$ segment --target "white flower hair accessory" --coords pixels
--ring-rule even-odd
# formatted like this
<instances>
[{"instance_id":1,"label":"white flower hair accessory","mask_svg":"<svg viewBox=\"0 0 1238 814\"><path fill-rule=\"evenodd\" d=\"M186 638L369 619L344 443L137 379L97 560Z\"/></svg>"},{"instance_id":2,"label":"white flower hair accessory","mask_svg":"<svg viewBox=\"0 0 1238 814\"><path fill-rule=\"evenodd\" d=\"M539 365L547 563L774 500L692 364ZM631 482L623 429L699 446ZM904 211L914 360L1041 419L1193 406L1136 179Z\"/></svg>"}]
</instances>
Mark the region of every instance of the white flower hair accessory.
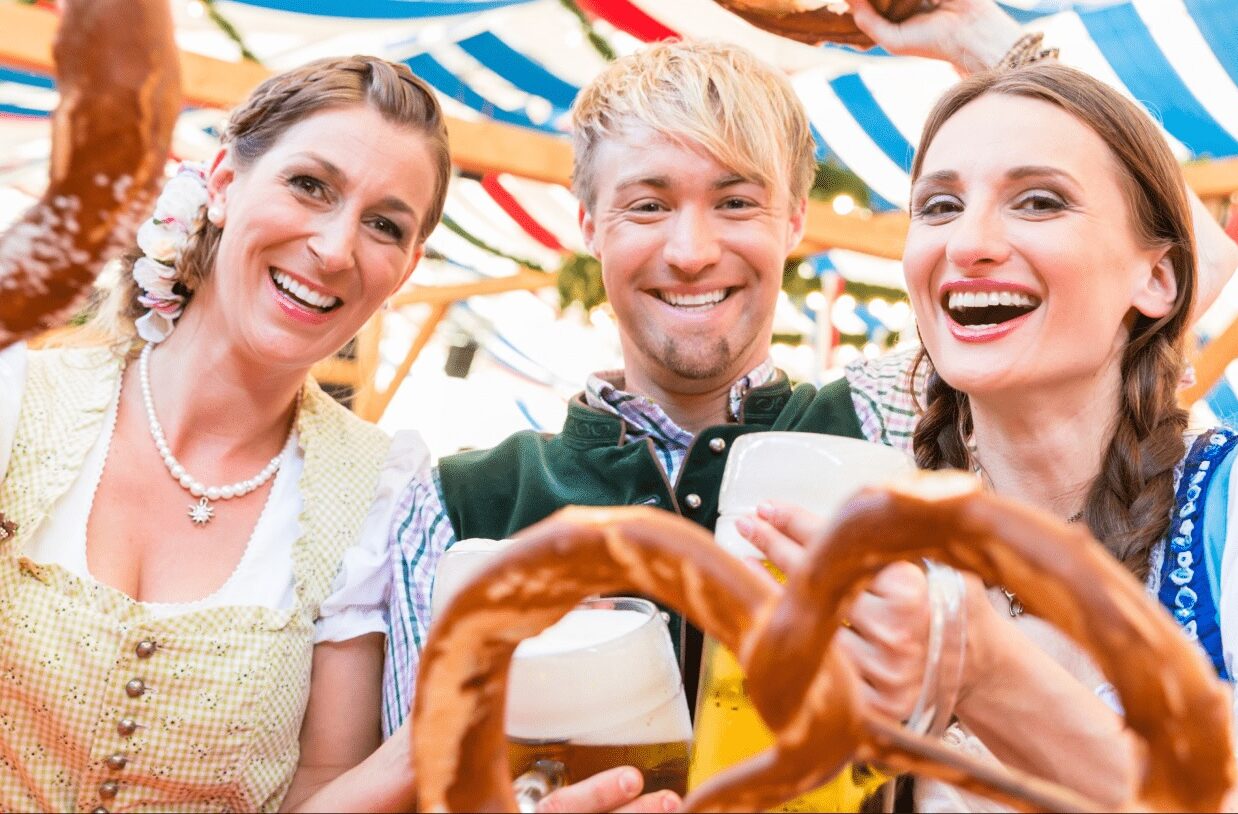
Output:
<instances>
[{"instance_id":1,"label":"white flower hair accessory","mask_svg":"<svg viewBox=\"0 0 1238 814\"><path fill-rule=\"evenodd\" d=\"M132 268L133 278L143 292L137 301L149 310L135 324L138 335L152 344L164 341L172 332L175 320L181 315L185 298L174 290L176 279L176 264L190 237L201 225L207 200L207 183L204 165L184 161L173 177L166 183L156 202L153 216L143 223L137 234L137 243L144 256L137 259Z\"/></svg>"}]
</instances>

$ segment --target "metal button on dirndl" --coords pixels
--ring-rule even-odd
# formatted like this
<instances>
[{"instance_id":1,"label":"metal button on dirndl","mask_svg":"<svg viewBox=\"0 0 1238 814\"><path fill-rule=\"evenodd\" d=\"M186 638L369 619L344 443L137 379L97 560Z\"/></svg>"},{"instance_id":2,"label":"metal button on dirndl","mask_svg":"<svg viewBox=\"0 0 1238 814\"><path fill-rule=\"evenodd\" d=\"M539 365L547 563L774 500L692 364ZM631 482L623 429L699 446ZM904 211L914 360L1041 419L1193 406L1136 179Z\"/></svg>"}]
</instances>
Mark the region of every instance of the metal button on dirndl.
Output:
<instances>
[{"instance_id":1,"label":"metal button on dirndl","mask_svg":"<svg viewBox=\"0 0 1238 814\"><path fill-rule=\"evenodd\" d=\"M109 814L109 811L106 807L98 806L92 810L92 814Z\"/></svg>"},{"instance_id":2,"label":"metal button on dirndl","mask_svg":"<svg viewBox=\"0 0 1238 814\"><path fill-rule=\"evenodd\" d=\"M727 444L725 439L719 437L715 437L709 441L708 445L710 450L715 453L722 453L726 448Z\"/></svg>"},{"instance_id":3,"label":"metal button on dirndl","mask_svg":"<svg viewBox=\"0 0 1238 814\"><path fill-rule=\"evenodd\" d=\"M694 510L700 508L702 501L698 494L693 493L685 496L684 501L689 508Z\"/></svg>"},{"instance_id":4,"label":"metal button on dirndl","mask_svg":"<svg viewBox=\"0 0 1238 814\"><path fill-rule=\"evenodd\" d=\"M124 737L130 737L135 733L137 726L136 722L132 719L128 718L122 718L117 725L117 730L120 735Z\"/></svg>"},{"instance_id":5,"label":"metal button on dirndl","mask_svg":"<svg viewBox=\"0 0 1238 814\"><path fill-rule=\"evenodd\" d=\"M139 678L133 678L125 684L125 693L131 698L135 698L139 697L145 693L146 689L144 682Z\"/></svg>"},{"instance_id":6,"label":"metal button on dirndl","mask_svg":"<svg viewBox=\"0 0 1238 814\"><path fill-rule=\"evenodd\" d=\"M148 658L154 654L157 646L155 642L150 640L143 640L136 645L135 650L137 657L141 659Z\"/></svg>"},{"instance_id":7,"label":"metal button on dirndl","mask_svg":"<svg viewBox=\"0 0 1238 814\"><path fill-rule=\"evenodd\" d=\"M110 800L116 797L119 791L119 784L113 780L109 780L100 784L98 791L101 798L105 800Z\"/></svg>"},{"instance_id":8,"label":"metal button on dirndl","mask_svg":"<svg viewBox=\"0 0 1238 814\"><path fill-rule=\"evenodd\" d=\"M127 764L127 757L121 753L116 753L106 758L106 764L109 769L113 771L119 771L125 768Z\"/></svg>"}]
</instances>

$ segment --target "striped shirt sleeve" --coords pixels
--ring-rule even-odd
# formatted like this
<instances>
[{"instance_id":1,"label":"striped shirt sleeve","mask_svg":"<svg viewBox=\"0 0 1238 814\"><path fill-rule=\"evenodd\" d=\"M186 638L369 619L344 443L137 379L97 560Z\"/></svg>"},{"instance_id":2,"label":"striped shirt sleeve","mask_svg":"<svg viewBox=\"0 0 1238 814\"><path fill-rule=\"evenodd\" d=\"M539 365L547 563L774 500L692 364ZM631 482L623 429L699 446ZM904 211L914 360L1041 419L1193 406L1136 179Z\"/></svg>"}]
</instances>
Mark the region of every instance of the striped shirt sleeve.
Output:
<instances>
[{"instance_id":1,"label":"striped shirt sleeve","mask_svg":"<svg viewBox=\"0 0 1238 814\"><path fill-rule=\"evenodd\" d=\"M911 452L914 429L918 417L913 396L914 387L922 399L925 371L920 371L913 386L911 378L918 347L870 359L859 359L848 365L844 372L851 390L853 405L866 440Z\"/></svg>"},{"instance_id":2,"label":"striped shirt sleeve","mask_svg":"<svg viewBox=\"0 0 1238 814\"><path fill-rule=\"evenodd\" d=\"M393 564L389 635L384 670L382 719L384 738L392 736L410 713L422 646L430 623L430 599L436 567L443 554L455 541L454 530L445 510L437 470L427 468L410 482L401 496L390 531L389 546Z\"/></svg>"}]
</instances>

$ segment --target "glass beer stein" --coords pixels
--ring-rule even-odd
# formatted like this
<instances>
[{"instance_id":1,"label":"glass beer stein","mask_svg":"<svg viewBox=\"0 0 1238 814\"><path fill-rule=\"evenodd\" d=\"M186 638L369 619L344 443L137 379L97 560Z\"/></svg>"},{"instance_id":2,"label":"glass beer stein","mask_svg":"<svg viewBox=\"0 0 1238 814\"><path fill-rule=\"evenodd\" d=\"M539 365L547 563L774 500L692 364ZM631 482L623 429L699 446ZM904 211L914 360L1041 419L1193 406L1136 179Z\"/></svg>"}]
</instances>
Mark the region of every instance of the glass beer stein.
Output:
<instances>
[{"instance_id":1,"label":"glass beer stein","mask_svg":"<svg viewBox=\"0 0 1238 814\"><path fill-rule=\"evenodd\" d=\"M631 765L643 772L645 793L666 788L682 795L686 790L692 730L681 674L663 615L653 603L643 599L616 597L585 600L557 623L517 646L509 673L505 723L512 774L520 808L531 810L542 796L559 787L618 766ZM445 553L437 568L432 599L434 616L461 587L513 541L472 539L458 542Z\"/></svg>"},{"instance_id":2,"label":"glass beer stein","mask_svg":"<svg viewBox=\"0 0 1238 814\"><path fill-rule=\"evenodd\" d=\"M685 794L692 732L682 680L664 619L653 603L635 598L588 599L546 631L521 643L515 652L508 684L506 726L513 777L533 770L563 775L549 778L549 786L578 781L609 768L631 764L644 774L644 792L666 789Z\"/></svg>"},{"instance_id":3,"label":"glass beer stein","mask_svg":"<svg viewBox=\"0 0 1238 814\"><path fill-rule=\"evenodd\" d=\"M858 489L916 470L909 456L895 449L848 438L803 433L767 432L744 435L734 441L720 489L715 539L727 552L742 558L763 558L762 553L738 535L736 520L754 514L759 502L772 499L800 506L828 518ZM710 636L705 638L695 720L695 739L688 788L694 788L722 770L761 752L773 744L773 737L746 695L744 673L734 656ZM861 802L886 779L862 767L849 767L826 785L779 807L776 811L857 811ZM782 576L768 560L765 567L782 582Z\"/></svg>"}]
</instances>

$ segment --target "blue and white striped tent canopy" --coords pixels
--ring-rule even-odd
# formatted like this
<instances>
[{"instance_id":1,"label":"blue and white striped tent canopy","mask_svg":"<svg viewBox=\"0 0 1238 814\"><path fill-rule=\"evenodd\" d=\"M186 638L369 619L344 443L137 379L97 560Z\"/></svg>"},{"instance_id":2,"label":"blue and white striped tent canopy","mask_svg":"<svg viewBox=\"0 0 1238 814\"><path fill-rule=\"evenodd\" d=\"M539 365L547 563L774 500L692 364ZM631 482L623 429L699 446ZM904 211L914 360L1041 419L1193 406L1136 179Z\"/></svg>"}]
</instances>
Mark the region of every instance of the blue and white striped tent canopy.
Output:
<instances>
[{"instance_id":1,"label":"blue and white striped tent canopy","mask_svg":"<svg viewBox=\"0 0 1238 814\"><path fill-rule=\"evenodd\" d=\"M577 19L560 0L218 0L213 6L236 25L247 45L266 63L279 69L324 54L364 51L404 61L439 90L454 114L479 116L550 133L563 133L565 113L577 91L605 62L587 42ZM1005 0L1004 6L1023 23L1045 32L1049 43L1061 47L1063 60L1090 71L1144 104L1163 124L1183 159L1238 156L1238 1L1214 0ZM620 54L639 46L639 40L617 27L642 16L671 34L722 37L741 42L787 70L810 112L822 154L834 156L868 183L878 207L904 207L908 192L907 167L924 115L940 92L957 79L949 67L921 59L858 53L847 48L802 46L759 32L707 0L597 0L580 4L603 12L597 27ZM50 78L18 71L0 69L0 116L42 116L54 102ZM229 59L238 58L238 48L208 19L199 0L175 0L181 46Z\"/></svg>"}]
</instances>

